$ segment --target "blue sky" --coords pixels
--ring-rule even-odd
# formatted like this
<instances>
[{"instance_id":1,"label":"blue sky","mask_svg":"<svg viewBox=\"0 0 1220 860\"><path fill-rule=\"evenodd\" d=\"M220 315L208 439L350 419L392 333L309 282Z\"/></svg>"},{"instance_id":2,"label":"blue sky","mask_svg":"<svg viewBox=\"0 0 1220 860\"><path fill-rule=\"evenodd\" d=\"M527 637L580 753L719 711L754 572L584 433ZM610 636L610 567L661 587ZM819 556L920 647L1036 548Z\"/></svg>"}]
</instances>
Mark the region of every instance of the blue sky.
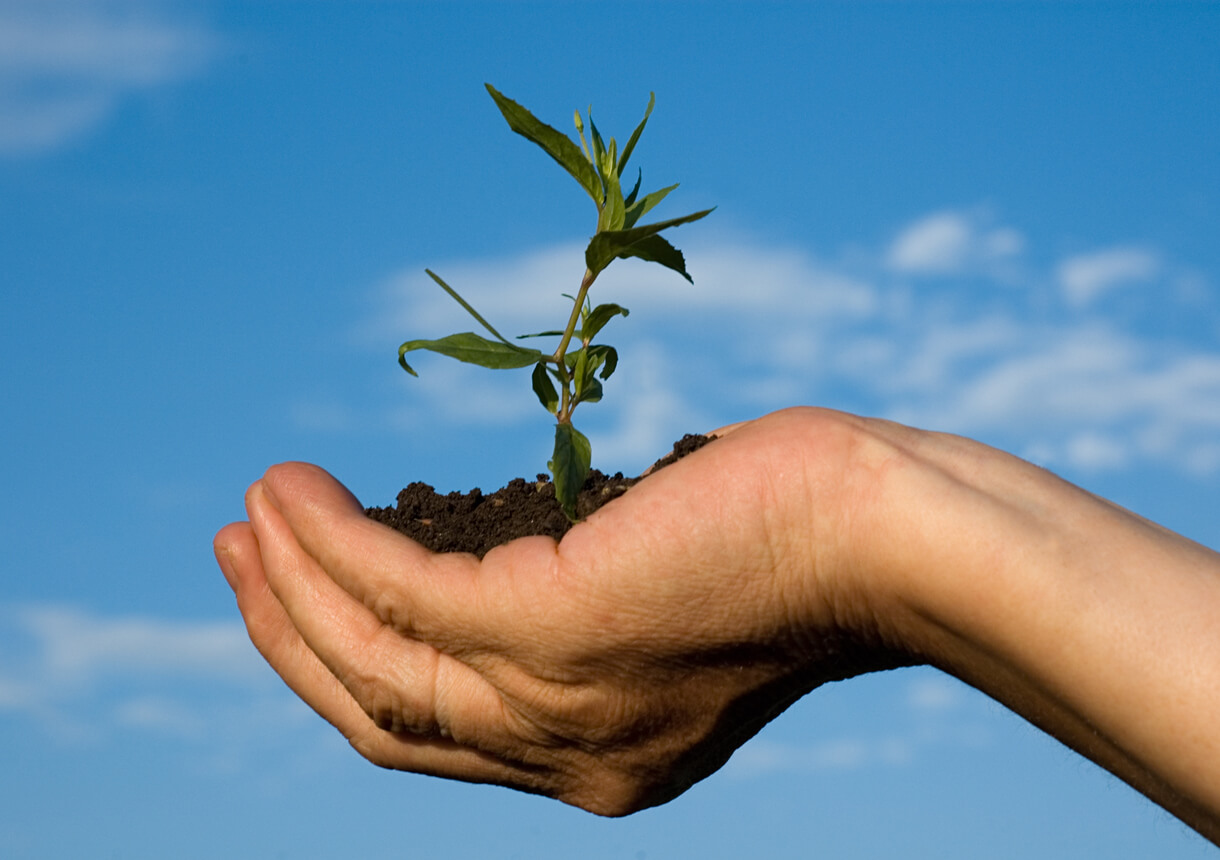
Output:
<instances>
[{"instance_id":1,"label":"blue sky","mask_svg":"<svg viewBox=\"0 0 1220 860\"><path fill-rule=\"evenodd\" d=\"M422 271L433 267L507 333L548 328L579 277L594 210L576 185L504 124L482 86L486 80L560 128L591 101L601 130L625 137L655 90L658 104L634 159L651 187L681 182L657 216L718 206L713 216L672 233L696 282L626 261L599 279L597 297L632 309L608 330L623 359L602 403L582 409L600 468L638 472L679 436L796 403L822 404L970 435L1020 454L1214 548L1220 544L1220 66L1220 5L1157 3L268 3L194 0L0 0L0 377L4 391L0 604L0 853L6 857L339 857L371 852L433 857L626 858L830 857L1208 857L1213 850L1171 818L971 690L929 669L867 677L814 692L743 749L723 771L666 807L608 822L536 797L375 770L288 693L250 648L209 548L216 528L242 516L241 493L271 462L305 458L329 468L368 504L386 504L411 479L448 489L489 488L545 468L550 421L530 395L528 379L421 357L415 381L396 366L396 345L469 327Z\"/></svg>"}]
</instances>

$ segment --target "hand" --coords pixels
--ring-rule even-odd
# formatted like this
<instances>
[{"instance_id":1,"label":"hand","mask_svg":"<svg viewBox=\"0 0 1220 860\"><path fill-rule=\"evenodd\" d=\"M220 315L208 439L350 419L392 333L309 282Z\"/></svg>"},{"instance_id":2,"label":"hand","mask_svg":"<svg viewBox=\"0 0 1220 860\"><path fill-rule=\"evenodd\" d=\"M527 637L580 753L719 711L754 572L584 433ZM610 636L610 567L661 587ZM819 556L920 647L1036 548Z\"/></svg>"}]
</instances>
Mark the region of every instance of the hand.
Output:
<instances>
[{"instance_id":1,"label":"hand","mask_svg":"<svg viewBox=\"0 0 1220 860\"><path fill-rule=\"evenodd\" d=\"M275 466L246 493L249 522L229 525L216 537L216 552L256 646L291 688L346 736L357 751L380 766L473 781L497 783L551 796L600 814L618 815L664 802L721 766L735 749L796 699L825 681L913 662L913 656L882 646L858 591L840 575L846 471L857 450L858 420L832 413L794 410L723 430L724 437L646 480L574 528L558 545L549 538L524 538L489 552L481 563L471 555L434 555L397 533L366 518L358 501L320 468L298 463Z\"/></svg>"},{"instance_id":2,"label":"hand","mask_svg":"<svg viewBox=\"0 0 1220 860\"><path fill-rule=\"evenodd\" d=\"M380 765L543 793L601 814L623 814L670 799L723 764L734 749L797 698L827 680L928 661L979 688L1123 779L1220 845L1220 742L1212 724L1220 708L1220 556L1007 454L965 439L822 410L795 408L727 429L720 439L642 482L555 542L545 537L516 540L484 556L437 555L367 518L357 501L322 470L298 463L274 467L246 494L250 522L229 525L216 538L216 551L256 646L290 686L368 758Z\"/></svg>"}]
</instances>

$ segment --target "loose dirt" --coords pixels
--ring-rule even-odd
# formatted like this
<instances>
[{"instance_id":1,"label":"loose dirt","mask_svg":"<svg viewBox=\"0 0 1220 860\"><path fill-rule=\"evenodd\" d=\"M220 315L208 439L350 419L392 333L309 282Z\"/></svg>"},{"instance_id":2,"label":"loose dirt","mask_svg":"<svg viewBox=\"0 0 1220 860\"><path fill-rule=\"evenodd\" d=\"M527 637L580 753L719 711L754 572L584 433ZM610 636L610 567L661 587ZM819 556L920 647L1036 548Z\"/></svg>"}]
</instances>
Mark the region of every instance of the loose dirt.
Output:
<instances>
[{"instance_id":1,"label":"loose dirt","mask_svg":"<svg viewBox=\"0 0 1220 860\"><path fill-rule=\"evenodd\" d=\"M370 518L393 528L436 552L470 552L481 558L493 547L523 536L545 535L559 540L572 525L555 499L554 487L546 474L540 474L533 482L519 477L489 495L476 488L466 493L438 494L430 484L412 482L399 493L395 507L370 507L365 510ZM641 480L712 441L710 436L688 435L674 444L672 452L657 462L641 477L625 478L620 471L611 477L592 469L578 498L577 513L583 519L608 502L622 495Z\"/></svg>"}]
</instances>

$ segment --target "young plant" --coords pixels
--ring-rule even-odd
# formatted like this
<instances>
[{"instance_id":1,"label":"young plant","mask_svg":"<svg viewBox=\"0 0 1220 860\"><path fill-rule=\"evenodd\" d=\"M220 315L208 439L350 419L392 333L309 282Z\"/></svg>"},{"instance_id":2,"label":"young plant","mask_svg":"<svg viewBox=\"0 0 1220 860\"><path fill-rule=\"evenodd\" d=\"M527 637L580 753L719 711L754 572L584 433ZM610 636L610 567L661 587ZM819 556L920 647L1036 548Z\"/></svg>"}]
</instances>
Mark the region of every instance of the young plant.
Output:
<instances>
[{"instance_id":1,"label":"young plant","mask_svg":"<svg viewBox=\"0 0 1220 860\"><path fill-rule=\"evenodd\" d=\"M604 382L616 369L618 357L614 347L592 341L615 316L628 316L628 309L613 303L593 305L588 292L599 274L618 258L635 257L671 268L691 282L682 253L660 235L662 231L705 217L712 209L641 226L638 220L662 201L677 184L640 196L642 171L625 197L621 178L655 103L652 93L644 116L620 152L614 137L606 144L593 122L590 108L588 123L590 146L579 110L574 117L580 143L535 118L530 112L489 85L485 86L512 130L538 145L574 178L597 205L597 228L585 251L585 271L575 296L564 294L573 303L564 328L520 336L516 339L558 337L554 351L546 352L509 341L430 268L426 273L476 320L494 339L468 331L434 340L409 340L399 347L399 363L412 377L417 375L404 356L419 348L492 369L533 367L532 388L542 405L556 418L554 452L548 466L553 476L556 498L569 519L576 520L576 499L592 463L590 441L572 425L572 415L578 404L601 400Z\"/></svg>"}]
</instances>

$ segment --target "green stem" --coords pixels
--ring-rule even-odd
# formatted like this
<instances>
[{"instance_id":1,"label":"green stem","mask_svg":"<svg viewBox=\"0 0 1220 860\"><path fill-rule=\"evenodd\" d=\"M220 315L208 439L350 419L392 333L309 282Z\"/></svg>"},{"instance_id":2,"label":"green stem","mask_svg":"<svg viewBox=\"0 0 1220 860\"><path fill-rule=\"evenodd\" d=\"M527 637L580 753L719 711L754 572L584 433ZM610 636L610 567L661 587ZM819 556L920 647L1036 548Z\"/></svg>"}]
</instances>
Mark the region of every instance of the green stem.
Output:
<instances>
[{"instance_id":1,"label":"green stem","mask_svg":"<svg viewBox=\"0 0 1220 860\"><path fill-rule=\"evenodd\" d=\"M561 404L557 414L558 423L570 423L571 412L575 405L569 406L571 398L571 380L566 365L565 356L575 331L589 289L596 278L596 274L587 268L576 297L575 297L573 310L559 345L550 360L556 364L563 383L563 389L561 395Z\"/></svg>"}]
</instances>

